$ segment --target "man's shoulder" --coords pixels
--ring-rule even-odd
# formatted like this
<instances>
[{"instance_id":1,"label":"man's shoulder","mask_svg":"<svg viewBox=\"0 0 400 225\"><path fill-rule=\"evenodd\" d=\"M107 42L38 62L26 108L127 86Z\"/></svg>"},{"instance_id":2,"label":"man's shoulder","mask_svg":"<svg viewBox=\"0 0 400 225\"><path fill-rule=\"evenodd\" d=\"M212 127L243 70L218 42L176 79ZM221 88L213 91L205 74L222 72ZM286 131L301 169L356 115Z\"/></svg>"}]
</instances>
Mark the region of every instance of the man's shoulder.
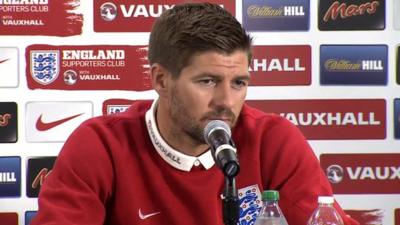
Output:
<instances>
[{"instance_id":1,"label":"man's shoulder","mask_svg":"<svg viewBox=\"0 0 400 225\"><path fill-rule=\"evenodd\" d=\"M242 109L241 116L244 119L248 120L267 121L271 122L275 121L279 121L283 119L282 117L274 113L269 113L253 107L246 104L244 104Z\"/></svg>"},{"instance_id":2,"label":"man's shoulder","mask_svg":"<svg viewBox=\"0 0 400 225\"><path fill-rule=\"evenodd\" d=\"M126 111L122 112L105 115L102 115L94 117L86 121L81 125L88 126L99 126L114 127L118 125L119 124L124 124L128 123L131 124L135 122L136 121L140 122L139 121L143 120L144 122L144 118L146 113L150 108L152 103L152 100L135 100Z\"/></svg>"},{"instance_id":3,"label":"man's shoulder","mask_svg":"<svg viewBox=\"0 0 400 225\"><path fill-rule=\"evenodd\" d=\"M285 129L296 129L294 125L289 121L283 117L275 113L269 112L265 112L251 106L244 104L238 123L240 128L249 130L254 131L256 130L260 132L263 130L269 130L279 127Z\"/></svg>"}]
</instances>

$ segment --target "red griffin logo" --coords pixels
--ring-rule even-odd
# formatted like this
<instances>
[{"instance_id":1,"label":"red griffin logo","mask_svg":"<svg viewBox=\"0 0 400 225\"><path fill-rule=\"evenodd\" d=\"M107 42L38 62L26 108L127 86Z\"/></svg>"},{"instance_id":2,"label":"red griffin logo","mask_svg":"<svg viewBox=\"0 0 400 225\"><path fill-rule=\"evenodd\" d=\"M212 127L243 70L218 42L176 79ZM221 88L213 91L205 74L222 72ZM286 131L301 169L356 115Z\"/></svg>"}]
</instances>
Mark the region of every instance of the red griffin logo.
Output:
<instances>
[{"instance_id":1,"label":"red griffin logo","mask_svg":"<svg viewBox=\"0 0 400 225\"><path fill-rule=\"evenodd\" d=\"M3 115L0 115L0 127L4 127L8 125L9 121L9 120L11 117L11 115L7 113Z\"/></svg>"},{"instance_id":2,"label":"red griffin logo","mask_svg":"<svg viewBox=\"0 0 400 225\"><path fill-rule=\"evenodd\" d=\"M332 4L329 8L324 16L323 21L326 22L330 19L335 20L338 16L340 13L340 17L343 19L348 17L362 15L366 13L370 14L374 14L376 12L378 5L379 7L379 3L378 1L374 1L365 3L358 5L352 4L348 6L347 5L346 3L341 3L341 4L337 1L336 1L332 3Z\"/></svg>"}]
</instances>

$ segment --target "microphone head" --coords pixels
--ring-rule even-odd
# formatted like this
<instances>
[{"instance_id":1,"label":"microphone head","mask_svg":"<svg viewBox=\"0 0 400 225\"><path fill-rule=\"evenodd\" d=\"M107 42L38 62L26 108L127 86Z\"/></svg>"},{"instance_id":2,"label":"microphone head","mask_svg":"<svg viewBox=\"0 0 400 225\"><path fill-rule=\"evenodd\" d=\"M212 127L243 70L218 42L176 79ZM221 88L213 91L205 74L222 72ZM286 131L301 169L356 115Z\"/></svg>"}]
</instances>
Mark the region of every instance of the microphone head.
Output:
<instances>
[{"instance_id":1,"label":"microphone head","mask_svg":"<svg viewBox=\"0 0 400 225\"><path fill-rule=\"evenodd\" d=\"M210 145L209 140L209 135L215 131L216 130L221 130L225 131L228 135L230 138L231 136L231 132L230 128L228 124L221 120L211 120L205 127L203 133L204 138L206 142L206 143Z\"/></svg>"}]
</instances>

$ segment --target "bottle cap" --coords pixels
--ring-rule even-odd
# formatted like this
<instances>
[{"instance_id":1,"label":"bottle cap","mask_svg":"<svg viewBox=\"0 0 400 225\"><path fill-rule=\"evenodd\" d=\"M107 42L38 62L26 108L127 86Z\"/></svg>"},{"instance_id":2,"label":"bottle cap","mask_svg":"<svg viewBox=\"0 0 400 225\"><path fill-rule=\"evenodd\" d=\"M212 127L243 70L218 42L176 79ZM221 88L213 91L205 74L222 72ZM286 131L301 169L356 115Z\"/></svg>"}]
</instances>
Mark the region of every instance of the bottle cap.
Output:
<instances>
[{"instance_id":1,"label":"bottle cap","mask_svg":"<svg viewBox=\"0 0 400 225\"><path fill-rule=\"evenodd\" d=\"M332 196L319 196L318 199L318 203L327 204L333 204L334 202L334 197Z\"/></svg>"},{"instance_id":2,"label":"bottle cap","mask_svg":"<svg viewBox=\"0 0 400 225\"><path fill-rule=\"evenodd\" d=\"M262 200L265 201L278 201L279 199L279 192L275 190L265 190L264 192L263 190L262 196Z\"/></svg>"}]
</instances>

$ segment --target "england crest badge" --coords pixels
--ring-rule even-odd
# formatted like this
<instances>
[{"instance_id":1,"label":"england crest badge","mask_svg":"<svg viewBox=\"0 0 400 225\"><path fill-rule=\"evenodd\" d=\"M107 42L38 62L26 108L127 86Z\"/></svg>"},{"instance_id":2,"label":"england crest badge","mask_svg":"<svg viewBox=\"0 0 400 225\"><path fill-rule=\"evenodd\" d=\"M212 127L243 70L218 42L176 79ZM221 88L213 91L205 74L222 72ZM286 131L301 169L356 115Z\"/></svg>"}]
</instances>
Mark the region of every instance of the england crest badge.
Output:
<instances>
[{"instance_id":1,"label":"england crest badge","mask_svg":"<svg viewBox=\"0 0 400 225\"><path fill-rule=\"evenodd\" d=\"M261 193L257 185L252 185L239 189L238 191L240 208L239 211L239 225L254 225L255 223L256 218L258 214L261 209L262 205Z\"/></svg>"},{"instance_id":2,"label":"england crest badge","mask_svg":"<svg viewBox=\"0 0 400 225\"><path fill-rule=\"evenodd\" d=\"M30 51L30 67L31 75L35 81L43 85L47 85L55 81L58 76L60 70L60 66L59 51L55 50L45 50L41 51Z\"/></svg>"}]
</instances>

